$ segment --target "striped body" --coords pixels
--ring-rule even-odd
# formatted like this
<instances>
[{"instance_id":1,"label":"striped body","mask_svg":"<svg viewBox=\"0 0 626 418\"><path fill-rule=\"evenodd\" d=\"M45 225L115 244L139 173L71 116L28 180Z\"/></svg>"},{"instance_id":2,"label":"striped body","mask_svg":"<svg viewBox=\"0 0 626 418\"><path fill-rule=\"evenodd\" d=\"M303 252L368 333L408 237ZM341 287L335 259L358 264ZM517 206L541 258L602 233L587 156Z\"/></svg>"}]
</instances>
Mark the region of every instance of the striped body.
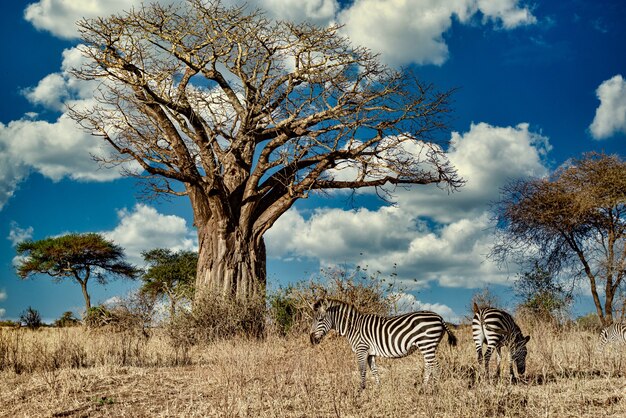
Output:
<instances>
[{"instance_id":1,"label":"striped body","mask_svg":"<svg viewBox=\"0 0 626 418\"><path fill-rule=\"evenodd\" d=\"M322 299L315 304L314 308L315 314L311 330L311 340L313 344L319 343L327 332L334 329L341 335L346 337L357 357L361 379L361 387L365 389L366 365L368 365L378 384L379 379L375 362L375 356L394 358L403 357L418 349L423 354L425 365L424 384L428 383L431 376L437 379L438 363L435 355L437 347L443 336L444 332L448 334L448 342L452 345L456 345L456 339L439 314L427 311L420 311L389 317L385 317L372 314L363 314L351 305L339 301Z\"/></svg>"},{"instance_id":2,"label":"striped body","mask_svg":"<svg viewBox=\"0 0 626 418\"><path fill-rule=\"evenodd\" d=\"M496 373L498 376L500 372L501 354L501 347L507 347L510 353L510 360L509 364L511 376L514 376L513 364L515 364L517 371L520 376L525 373L525 367L527 352L526 345L531 336L524 337L520 329L514 321L511 315L502 310L488 307L479 309L474 303L474 315L472 323L472 333L476 348L479 365L484 362L485 371L488 375L489 369L489 361L494 351L496 352L497 360L497 366ZM488 346L483 357L483 345Z\"/></svg>"},{"instance_id":3,"label":"striped body","mask_svg":"<svg viewBox=\"0 0 626 418\"><path fill-rule=\"evenodd\" d=\"M622 323L614 323L605 328L601 331L600 338L600 343L602 347L606 346L609 343L619 343L626 344L626 324Z\"/></svg>"}]
</instances>

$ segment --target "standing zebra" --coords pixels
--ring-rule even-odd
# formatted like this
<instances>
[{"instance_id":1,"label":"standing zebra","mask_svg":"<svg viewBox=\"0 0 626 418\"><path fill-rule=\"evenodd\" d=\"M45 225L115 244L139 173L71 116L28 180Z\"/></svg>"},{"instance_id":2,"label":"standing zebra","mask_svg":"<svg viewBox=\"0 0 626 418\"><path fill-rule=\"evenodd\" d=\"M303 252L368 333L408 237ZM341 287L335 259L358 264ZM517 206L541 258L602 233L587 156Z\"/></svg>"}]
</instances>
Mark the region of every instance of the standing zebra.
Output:
<instances>
[{"instance_id":1,"label":"standing zebra","mask_svg":"<svg viewBox=\"0 0 626 418\"><path fill-rule=\"evenodd\" d=\"M425 364L423 381L426 386L432 374L434 380L438 379L438 362L435 355L437 347L445 331L448 335L448 343L452 346L456 345L456 338L447 326L440 315L427 311L420 311L389 317L385 317L373 314L363 314L350 304L331 299L319 299L313 307L314 315L310 336L311 344L318 344L331 329L335 329L338 333L348 339L357 358L361 380L361 388L365 389L366 375L366 362L369 367L378 385L380 380L375 362L375 356L394 358L403 357L419 349L423 356Z\"/></svg>"},{"instance_id":2,"label":"standing zebra","mask_svg":"<svg viewBox=\"0 0 626 418\"><path fill-rule=\"evenodd\" d=\"M487 348L484 354L484 365L486 374L488 375L489 369L489 362L494 350L496 351L497 361L496 376L499 376L500 372L501 354L500 350L504 346L508 347L510 354L510 360L509 364L511 377L514 377L513 363L515 363L519 377L525 373L525 367L527 352L526 344L530 340L530 336L524 337L520 329L514 321L511 315L504 311L498 309L487 307L479 309L476 303L474 303L474 315L472 323L472 331L474 342L475 342L479 366L483 360L482 346L486 342Z\"/></svg>"},{"instance_id":3,"label":"standing zebra","mask_svg":"<svg viewBox=\"0 0 626 418\"><path fill-rule=\"evenodd\" d=\"M626 324L622 323L615 323L606 327L601 331L600 338L600 343L601 347L605 347L609 343L626 343Z\"/></svg>"}]
</instances>

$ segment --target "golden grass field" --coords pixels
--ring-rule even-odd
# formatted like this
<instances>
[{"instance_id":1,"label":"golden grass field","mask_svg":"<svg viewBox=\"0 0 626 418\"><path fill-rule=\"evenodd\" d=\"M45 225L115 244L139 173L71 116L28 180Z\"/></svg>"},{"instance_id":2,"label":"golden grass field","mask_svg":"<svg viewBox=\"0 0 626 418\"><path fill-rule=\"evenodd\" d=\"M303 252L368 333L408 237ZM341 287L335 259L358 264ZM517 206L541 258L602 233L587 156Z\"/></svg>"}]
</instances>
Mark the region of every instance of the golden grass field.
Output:
<instances>
[{"instance_id":1,"label":"golden grass field","mask_svg":"<svg viewBox=\"0 0 626 418\"><path fill-rule=\"evenodd\" d=\"M419 353L400 359L378 359L382 384L376 386L368 371L368 387L361 392L355 359L345 338L330 334L319 346L311 347L306 334L284 338L269 336L263 341L237 339L176 350L172 341L157 331L149 338L131 334L94 332L82 328L0 329L0 415L4 417L503 417L626 417L626 346L614 346L599 351L595 334L579 330L558 331L545 326L523 330L531 334L526 383L511 384L506 378L492 382L477 377L475 351L468 326L455 329L460 345L451 349L444 340L438 349L442 371L439 385L426 391L421 386L423 363Z\"/></svg>"}]
</instances>

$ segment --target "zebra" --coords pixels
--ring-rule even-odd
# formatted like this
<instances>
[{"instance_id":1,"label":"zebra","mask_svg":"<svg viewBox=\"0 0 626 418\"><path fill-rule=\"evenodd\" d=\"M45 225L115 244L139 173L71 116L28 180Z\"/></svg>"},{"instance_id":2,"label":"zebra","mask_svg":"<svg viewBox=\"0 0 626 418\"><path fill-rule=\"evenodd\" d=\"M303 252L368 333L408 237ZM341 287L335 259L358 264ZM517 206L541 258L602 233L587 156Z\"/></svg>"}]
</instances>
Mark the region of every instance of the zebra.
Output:
<instances>
[{"instance_id":1,"label":"zebra","mask_svg":"<svg viewBox=\"0 0 626 418\"><path fill-rule=\"evenodd\" d=\"M602 329L600 336L600 346L605 347L609 343L626 343L626 324L622 323L614 323Z\"/></svg>"},{"instance_id":2,"label":"zebra","mask_svg":"<svg viewBox=\"0 0 626 418\"><path fill-rule=\"evenodd\" d=\"M474 303L474 314L472 324L472 332L477 354L479 366L483 361L483 355L482 346L486 342L487 348L484 354L484 364L485 372L488 376L489 370L489 362L494 350L496 351L497 361L496 376L499 376L500 372L501 355L500 350L504 345L509 349L510 357L509 365L511 378L514 378L513 362L515 364L518 375L523 376L525 372L527 351L526 346L531 336L524 337L520 329L513 319L511 315L502 310L489 307L480 308Z\"/></svg>"},{"instance_id":3,"label":"zebra","mask_svg":"<svg viewBox=\"0 0 626 418\"><path fill-rule=\"evenodd\" d=\"M361 379L361 390L366 388L366 364L368 365L378 385L380 381L374 357L379 356L391 358L398 358L406 356L419 349L423 356L425 365L424 370L423 382L426 386L432 375L434 381L438 379L439 366L435 355L437 347L443 336L444 330L448 336L448 343L452 346L456 345L457 340L440 315L427 311L419 311L388 317L372 314L364 314L358 311L353 305L338 300L322 298L313 305L314 315L310 333L310 340L313 345L319 344L325 335L332 329L336 330L339 334L346 337L356 355Z\"/></svg>"}]
</instances>

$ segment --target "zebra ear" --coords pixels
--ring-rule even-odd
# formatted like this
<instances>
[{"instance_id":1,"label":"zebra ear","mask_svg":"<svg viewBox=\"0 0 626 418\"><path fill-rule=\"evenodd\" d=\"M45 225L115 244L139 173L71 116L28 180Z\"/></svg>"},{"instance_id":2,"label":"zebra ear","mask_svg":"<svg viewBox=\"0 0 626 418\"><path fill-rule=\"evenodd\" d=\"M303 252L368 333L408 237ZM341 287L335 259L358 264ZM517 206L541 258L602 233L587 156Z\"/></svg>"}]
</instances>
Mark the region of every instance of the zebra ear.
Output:
<instances>
[{"instance_id":1,"label":"zebra ear","mask_svg":"<svg viewBox=\"0 0 626 418\"><path fill-rule=\"evenodd\" d=\"M317 301L316 302L313 307L313 310L317 312L325 312L328 307L328 301L327 299L323 297Z\"/></svg>"},{"instance_id":2,"label":"zebra ear","mask_svg":"<svg viewBox=\"0 0 626 418\"><path fill-rule=\"evenodd\" d=\"M473 310L475 313L479 311L479 308L476 302L474 302L473 305Z\"/></svg>"},{"instance_id":3,"label":"zebra ear","mask_svg":"<svg viewBox=\"0 0 626 418\"><path fill-rule=\"evenodd\" d=\"M531 336L529 335L524 338L525 343L524 341L525 344L528 343L529 339L530 341Z\"/></svg>"}]
</instances>

